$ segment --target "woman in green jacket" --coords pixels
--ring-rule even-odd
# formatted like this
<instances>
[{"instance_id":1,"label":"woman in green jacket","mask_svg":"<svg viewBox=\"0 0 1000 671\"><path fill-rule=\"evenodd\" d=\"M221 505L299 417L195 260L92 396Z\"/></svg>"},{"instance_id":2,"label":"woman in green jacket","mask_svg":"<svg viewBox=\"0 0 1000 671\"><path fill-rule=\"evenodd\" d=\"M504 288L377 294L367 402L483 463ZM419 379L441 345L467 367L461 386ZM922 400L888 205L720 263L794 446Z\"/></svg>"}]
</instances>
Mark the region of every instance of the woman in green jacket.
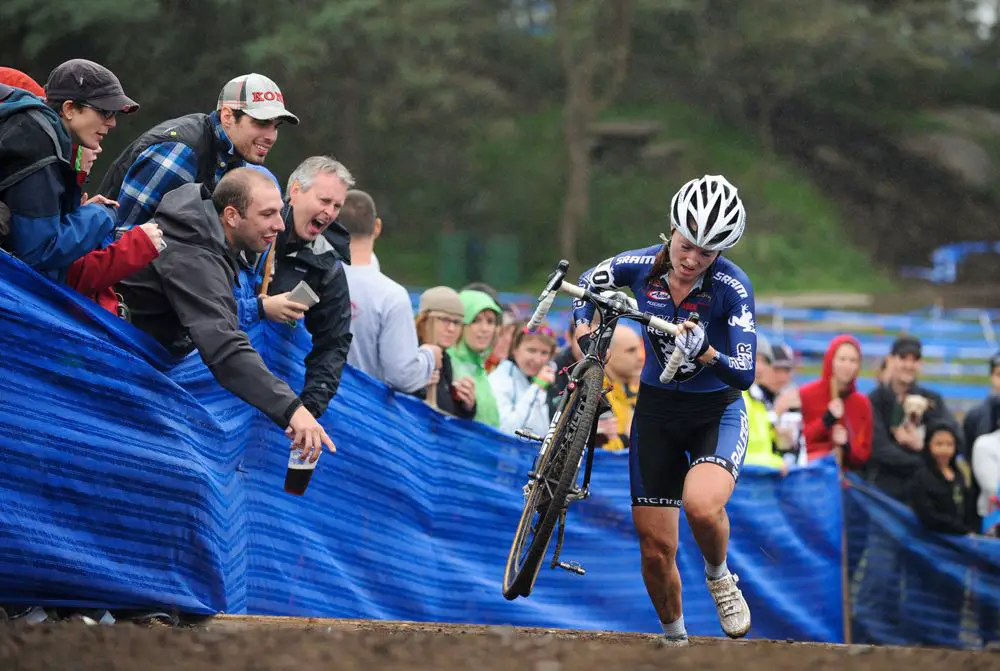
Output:
<instances>
[{"instance_id":1,"label":"woman in green jacket","mask_svg":"<svg viewBox=\"0 0 1000 671\"><path fill-rule=\"evenodd\" d=\"M463 332L459 342L447 350L452 362L454 379L469 376L475 381L477 403L475 420L494 427L499 427L499 413L485 367L485 362L495 343L502 310L493 298L481 291L465 290L459 294L465 308Z\"/></svg>"}]
</instances>

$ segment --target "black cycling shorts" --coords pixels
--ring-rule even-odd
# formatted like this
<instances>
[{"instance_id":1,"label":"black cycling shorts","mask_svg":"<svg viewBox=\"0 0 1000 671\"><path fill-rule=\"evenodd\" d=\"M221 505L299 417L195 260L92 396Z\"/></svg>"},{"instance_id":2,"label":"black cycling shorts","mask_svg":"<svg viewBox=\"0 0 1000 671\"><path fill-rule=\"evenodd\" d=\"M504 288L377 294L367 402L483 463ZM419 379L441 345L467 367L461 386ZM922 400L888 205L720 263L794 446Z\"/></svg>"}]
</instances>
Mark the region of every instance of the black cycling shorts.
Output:
<instances>
[{"instance_id":1,"label":"black cycling shorts","mask_svg":"<svg viewBox=\"0 0 1000 671\"><path fill-rule=\"evenodd\" d=\"M681 392L640 384L630 437L630 487L633 506L680 507L686 475L691 467L700 463L714 463L724 468L737 480L745 457L748 439L748 418L742 395L735 388L703 393Z\"/></svg>"}]
</instances>

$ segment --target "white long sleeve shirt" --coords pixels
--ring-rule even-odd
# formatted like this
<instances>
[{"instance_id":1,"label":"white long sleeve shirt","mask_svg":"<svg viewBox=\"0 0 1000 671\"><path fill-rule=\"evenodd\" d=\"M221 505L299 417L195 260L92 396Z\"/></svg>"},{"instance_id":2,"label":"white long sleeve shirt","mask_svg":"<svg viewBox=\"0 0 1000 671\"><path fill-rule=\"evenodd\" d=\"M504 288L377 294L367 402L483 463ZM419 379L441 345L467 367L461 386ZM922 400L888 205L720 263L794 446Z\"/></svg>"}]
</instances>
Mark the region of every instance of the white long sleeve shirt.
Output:
<instances>
[{"instance_id":1,"label":"white long sleeve shirt","mask_svg":"<svg viewBox=\"0 0 1000 671\"><path fill-rule=\"evenodd\" d=\"M547 433L550 421L547 392L531 382L511 360L504 360L488 377L498 408L500 421L499 430L512 435L517 428L522 428L542 437Z\"/></svg>"},{"instance_id":2,"label":"white long sleeve shirt","mask_svg":"<svg viewBox=\"0 0 1000 671\"><path fill-rule=\"evenodd\" d=\"M344 265L349 288L352 311L351 331L353 338L347 360L350 365L384 382L394 389L407 393L412 393L426 386L434 370L434 355L429 349L419 347L410 297L405 288L381 273L372 265L358 266Z\"/></svg>"},{"instance_id":3,"label":"white long sleeve shirt","mask_svg":"<svg viewBox=\"0 0 1000 671\"><path fill-rule=\"evenodd\" d=\"M972 451L972 471L981 491L977 501L977 511L980 516L985 516L989 511L989 498L998 495L1000 488L1000 430L983 435L976 439Z\"/></svg>"}]
</instances>

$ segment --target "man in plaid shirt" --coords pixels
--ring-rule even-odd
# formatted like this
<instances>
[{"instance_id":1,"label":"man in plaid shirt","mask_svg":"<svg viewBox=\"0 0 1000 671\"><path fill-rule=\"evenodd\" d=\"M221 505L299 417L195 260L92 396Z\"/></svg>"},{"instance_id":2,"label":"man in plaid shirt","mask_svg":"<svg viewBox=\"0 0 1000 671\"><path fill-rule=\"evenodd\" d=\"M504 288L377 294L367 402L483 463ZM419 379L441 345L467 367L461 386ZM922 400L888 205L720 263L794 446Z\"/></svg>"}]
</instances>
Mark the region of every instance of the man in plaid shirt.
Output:
<instances>
[{"instance_id":1,"label":"man in plaid shirt","mask_svg":"<svg viewBox=\"0 0 1000 671\"><path fill-rule=\"evenodd\" d=\"M249 164L262 165L277 139L279 126L286 121L296 126L298 118L286 109L281 91L271 79L259 74L252 73L231 79L220 92L216 110L209 114L196 113L162 123L142 135L126 148L109 169L99 189L100 193L119 201L117 227L128 229L150 220L164 195L184 184L199 181L211 190L228 171Z\"/></svg>"}]
</instances>

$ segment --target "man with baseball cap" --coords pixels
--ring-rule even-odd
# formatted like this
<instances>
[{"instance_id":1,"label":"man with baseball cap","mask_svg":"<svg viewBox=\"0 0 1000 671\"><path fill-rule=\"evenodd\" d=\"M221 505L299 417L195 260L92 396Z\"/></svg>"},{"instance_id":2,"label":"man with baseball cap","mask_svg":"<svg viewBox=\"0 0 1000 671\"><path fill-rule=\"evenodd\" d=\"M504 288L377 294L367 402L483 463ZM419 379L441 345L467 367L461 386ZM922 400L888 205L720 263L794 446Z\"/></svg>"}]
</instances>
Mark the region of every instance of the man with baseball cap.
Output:
<instances>
[{"instance_id":1,"label":"man with baseball cap","mask_svg":"<svg viewBox=\"0 0 1000 671\"><path fill-rule=\"evenodd\" d=\"M898 500L908 501L908 487L913 475L923 463L922 451L924 447L920 426L947 423L959 431L959 425L939 394L918 384L918 379L922 363L922 344L918 338L908 335L900 335L892 344L890 349L887 384L881 385L869 393L874 423L872 453L867 465L868 479L887 494ZM904 417L903 402L910 394L927 398L927 408L916 426Z\"/></svg>"},{"instance_id":2,"label":"man with baseball cap","mask_svg":"<svg viewBox=\"0 0 1000 671\"><path fill-rule=\"evenodd\" d=\"M208 113L195 113L163 122L140 136L127 147L110 167L98 190L102 195L119 201L118 226L126 229L147 222L165 194L185 184L194 182L204 184L211 193L220 179L230 170L250 164L263 164L278 135L278 127L285 122L297 126L299 119L286 109L283 95L274 81L260 74L252 73L237 77L227 82L220 92L215 111Z\"/></svg>"},{"instance_id":3,"label":"man with baseball cap","mask_svg":"<svg viewBox=\"0 0 1000 671\"><path fill-rule=\"evenodd\" d=\"M73 59L58 66L50 74L44 90L45 100L26 90L0 85L0 198L11 211L10 234L4 245L23 261L53 279L63 280L69 265L97 247L113 228L115 216L106 199L96 198L83 205L73 144L99 152L102 140L116 125L116 115L135 112L139 105L126 95L117 77L106 67L85 59Z\"/></svg>"},{"instance_id":4,"label":"man with baseball cap","mask_svg":"<svg viewBox=\"0 0 1000 671\"><path fill-rule=\"evenodd\" d=\"M794 363L794 355L790 347L784 344L773 345L763 334L757 333L757 354L754 384L743 393L748 419L748 445L745 463L752 464L786 472L789 464L795 462L800 441L801 413L796 392L784 393L789 384ZM787 416L792 413L798 420L792 423Z\"/></svg>"}]
</instances>

